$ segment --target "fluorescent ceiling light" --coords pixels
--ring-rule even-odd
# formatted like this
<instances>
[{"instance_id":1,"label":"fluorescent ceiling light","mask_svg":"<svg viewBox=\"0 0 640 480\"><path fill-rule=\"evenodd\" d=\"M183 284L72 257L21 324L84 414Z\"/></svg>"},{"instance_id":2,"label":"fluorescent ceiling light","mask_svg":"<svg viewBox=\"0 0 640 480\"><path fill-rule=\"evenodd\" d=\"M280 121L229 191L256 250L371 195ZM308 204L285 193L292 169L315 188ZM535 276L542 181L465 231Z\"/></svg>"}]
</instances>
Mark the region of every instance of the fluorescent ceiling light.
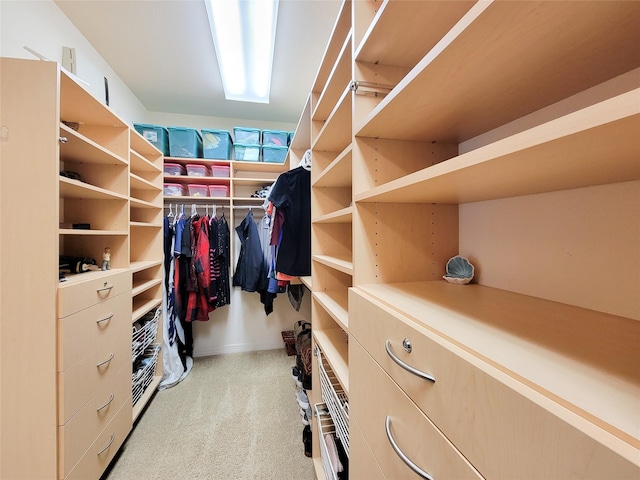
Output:
<instances>
[{"instance_id":1,"label":"fluorescent ceiling light","mask_svg":"<svg viewBox=\"0 0 640 480\"><path fill-rule=\"evenodd\" d=\"M205 0L207 12L226 97L227 100L231 100L261 103L269 103L278 4L278 0Z\"/></svg>"}]
</instances>

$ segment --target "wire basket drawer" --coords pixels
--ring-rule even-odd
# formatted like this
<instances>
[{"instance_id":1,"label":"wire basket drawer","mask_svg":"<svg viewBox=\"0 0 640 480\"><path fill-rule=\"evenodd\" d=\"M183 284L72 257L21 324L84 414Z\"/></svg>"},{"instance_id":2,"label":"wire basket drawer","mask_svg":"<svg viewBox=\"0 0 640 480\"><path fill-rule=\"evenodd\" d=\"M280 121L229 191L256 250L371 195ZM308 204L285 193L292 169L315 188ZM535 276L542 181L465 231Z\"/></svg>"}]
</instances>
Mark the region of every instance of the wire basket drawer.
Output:
<instances>
[{"instance_id":1,"label":"wire basket drawer","mask_svg":"<svg viewBox=\"0 0 640 480\"><path fill-rule=\"evenodd\" d=\"M140 358L134 364L134 370L132 374L132 403L134 406L142 396L147 387L150 385L153 379L158 359L158 356L161 349L160 344L152 344L147 347Z\"/></svg>"},{"instance_id":2,"label":"wire basket drawer","mask_svg":"<svg viewBox=\"0 0 640 480\"><path fill-rule=\"evenodd\" d=\"M318 359L318 364L322 399L326 404L330 414L335 424L337 436L341 441L347 455L349 455L349 432L348 398L331 367L319 347L315 347Z\"/></svg>"}]
</instances>

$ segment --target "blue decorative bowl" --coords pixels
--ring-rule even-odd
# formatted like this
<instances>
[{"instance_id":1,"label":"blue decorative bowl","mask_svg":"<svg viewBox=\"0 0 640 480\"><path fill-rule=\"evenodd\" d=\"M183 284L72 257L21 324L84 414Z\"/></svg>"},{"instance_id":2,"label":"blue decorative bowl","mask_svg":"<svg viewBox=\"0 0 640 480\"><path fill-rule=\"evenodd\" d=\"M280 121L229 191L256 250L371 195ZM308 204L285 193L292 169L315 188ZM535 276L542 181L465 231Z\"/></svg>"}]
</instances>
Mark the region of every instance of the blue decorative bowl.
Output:
<instances>
[{"instance_id":1,"label":"blue decorative bowl","mask_svg":"<svg viewBox=\"0 0 640 480\"><path fill-rule=\"evenodd\" d=\"M455 256L448 261L446 267L446 274L443 278L450 283L459 284L467 284L473 279L474 273L474 266L469 262L467 258L460 256Z\"/></svg>"}]
</instances>

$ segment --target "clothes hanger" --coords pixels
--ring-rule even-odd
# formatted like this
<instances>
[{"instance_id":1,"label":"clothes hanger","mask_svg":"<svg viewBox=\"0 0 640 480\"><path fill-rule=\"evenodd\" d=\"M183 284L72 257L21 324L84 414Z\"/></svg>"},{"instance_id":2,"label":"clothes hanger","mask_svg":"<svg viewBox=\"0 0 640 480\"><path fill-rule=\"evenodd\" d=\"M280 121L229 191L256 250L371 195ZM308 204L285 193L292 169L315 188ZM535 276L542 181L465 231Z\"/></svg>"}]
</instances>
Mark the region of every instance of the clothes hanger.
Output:
<instances>
[{"instance_id":1,"label":"clothes hanger","mask_svg":"<svg viewBox=\"0 0 640 480\"><path fill-rule=\"evenodd\" d=\"M306 171L311 171L311 149L308 149L303 156L298 165L299 167L303 167Z\"/></svg>"}]
</instances>

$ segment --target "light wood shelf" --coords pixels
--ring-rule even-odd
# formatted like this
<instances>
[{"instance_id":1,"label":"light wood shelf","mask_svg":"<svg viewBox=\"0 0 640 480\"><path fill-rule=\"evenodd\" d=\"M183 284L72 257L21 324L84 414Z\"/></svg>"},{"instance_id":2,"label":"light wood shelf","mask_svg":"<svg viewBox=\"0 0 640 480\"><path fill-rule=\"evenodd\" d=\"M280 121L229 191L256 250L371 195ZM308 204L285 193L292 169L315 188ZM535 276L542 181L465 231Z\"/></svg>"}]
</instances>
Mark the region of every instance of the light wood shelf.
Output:
<instances>
[{"instance_id":1,"label":"light wood shelf","mask_svg":"<svg viewBox=\"0 0 640 480\"><path fill-rule=\"evenodd\" d=\"M475 3L467 13L410 72L355 130L358 136L460 143L640 66L640 60L633 47L638 41L635 24L640 15L638 2L588 3L577 16L573 4L565 2L530 3L526 5L510 2ZM455 71L456 81L451 81L451 71ZM476 52L495 52L480 56ZM587 71L589 75L575 74ZM552 82L548 76L553 71Z\"/></svg>"},{"instance_id":2,"label":"light wood shelf","mask_svg":"<svg viewBox=\"0 0 640 480\"><path fill-rule=\"evenodd\" d=\"M311 256L313 260L347 274L349 275L353 275L353 263L350 258L346 256L342 257L326 255L315 255L315 254Z\"/></svg>"},{"instance_id":3,"label":"light wood shelf","mask_svg":"<svg viewBox=\"0 0 640 480\"><path fill-rule=\"evenodd\" d=\"M128 196L124 195L72 179L65 177L59 177L60 187L60 196L63 198L103 200L128 200Z\"/></svg>"},{"instance_id":4,"label":"light wood shelf","mask_svg":"<svg viewBox=\"0 0 640 480\"><path fill-rule=\"evenodd\" d=\"M346 290L333 290L317 291L313 292L313 296L342 329L348 332L349 321L348 316L348 291Z\"/></svg>"},{"instance_id":5,"label":"light wood shelf","mask_svg":"<svg viewBox=\"0 0 640 480\"><path fill-rule=\"evenodd\" d=\"M335 64L329 75L327 82L319 96L311 117L313 121L324 121L328 118L337 102L344 90L345 85L349 85L351 78L351 34L349 33L344 41Z\"/></svg>"},{"instance_id":6,"label":"light wood shelf","mask_svg":"<svg viewBox=\"0 0 640 480\"><path fill-rule=\"evenodd\" d=\"M152 182L145 179L131 172L130 177L130 188L133 189L145 190L160 191L162 190L162 186L157 184L159 182Z\"/></svg>"},{"instance_id":7,"label":"light wood shelf","mask_svg":"<svg viewBox=\"0 0 640 480\"><path fill-rule=\"evenodd\" d=\"M331 213L317 217L313 219L313 223L351 223L353 214L353 207L347 207Z\"/></svg>"},{"instance_id":8,"label":"light wood shelf","mask_svg":"<svg viewBox=\"0 0 640 480\"><path fill-rule=\"evenodd\" d=\"M385 0L379 7L374 17L370 23L362 40L356 47L355 60L376 64L412 67L438 43L464 15L473 5L475 1L439 2L415 2L410 9L401 2ZM429 19L429 28L425 28L425 19ZM395 31L394 35L389 35L389 31Z\"/></svg>"},{"instance_id":9,"label":"light wood shelf","mask_svg":"<svg viewBox=\"0 0 640 480\"><path fill-rule=\"evenodd\" d=\"M150 260L148 261L132 261L130 264L130 269L132 273L136 273L151 268L162 265L162 260Z\"/></svg>"},{"instance_id":10,"label":"light wood shelf","mask_svg":"<svg viewBox=\"0 0 640 480\"><path fill-rule=\"evenodd\" d=\"M140 319L151 310L157 307L162 304L162 298L134 298L133 301L132 319L132 323Z\"/></svg>"},{"instance_id":11,"label":"light wood shelf","mask_svg":"<svg viewBox=\"0 0 640 480\"><path fill-rule=\"evenodd\" d=\"M134 280L132 291L132 296L134 297L150 289L155 286L160 284L163 280L160 278L156 278L152 279L144 280L138 282Z\"/></svg>"},{"instance_id":12,"label":"light wood shelf","mask_svg":"<svg viewBox=\"0 0 640 480\"><path fill-rule=\"evenodd\" d=\"M347 187L351 188L352 184L352 146L350 143L325 169L321 170L311 186L315 187Z\"/></svg>"},{"instance_id":13,"label":"light wood shelf","mask_svg":"<svg viewBox=\"0 0 640 480\"><path fill-rule=\"evenodd\" d=\"M320 151L332 151L339 152L345 149L351 142L351 89L347 85L331 114L325 122L312 121L312 131L318 131L312 144L312 149Z\"/></svg>"},{"instance_id":14,"label":"light wood shelf","mask_svg":"<svg viewBox=\"0 0 640 480\"><path fill-rule=\"evenodd\" d=\"M61 122L60 127L60 136L67 139L60 146L61 160L94 164L117 165L121 165L125 166L129 163L125 159L117 155L90 139Z\"/></svg>"},{"instance_id":15,"label":"light wood shelf","mask_svg":"<svg viewBox=\"0 0 640 480\"><path fill-rule=\"evenodd\" d=\"M313 334L316 344L319 346L345 392L348 396L349 388L348 351L348 344L343 337L342 329L338 328L332 328L330 329L314 329Z\"/></svg>"},{"instance_id":16,"label":"light wood shelf","mask_svg":"<svg viewBox=\"0 0 640 480\"><path fill-rule=\"evenodd\" d=\"M135 198L132 197L130 200L130 204L131 208L152 209L157 209L162 208L161 205L154 204L154 203Z\"/></svg>"},{"instance_id":17,"label":"light wood shelf","mask_svg":"<svg viewBox=\"0 0 640 480\"><path fill-rule=\"evenodd\" d=\"M599 184L622 182L640 178L640 164L637 160L639 151L638 145L627 140L640 130L640 88L567 115L417 172L355 196L356 201L416 203L464 203L567 189Z\"/></svg>"}]
</instances>

